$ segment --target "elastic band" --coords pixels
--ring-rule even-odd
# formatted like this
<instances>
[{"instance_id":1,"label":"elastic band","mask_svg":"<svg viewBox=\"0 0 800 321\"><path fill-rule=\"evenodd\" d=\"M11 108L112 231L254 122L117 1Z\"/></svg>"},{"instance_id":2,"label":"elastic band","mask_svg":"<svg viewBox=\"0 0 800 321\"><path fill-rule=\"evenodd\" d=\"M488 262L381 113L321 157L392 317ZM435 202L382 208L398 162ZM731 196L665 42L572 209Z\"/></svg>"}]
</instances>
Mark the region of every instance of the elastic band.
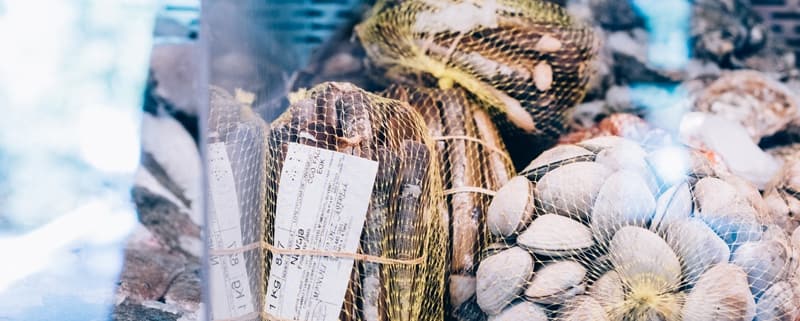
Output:
<instances>
[{"instance_id":1,"label":"elastic band","mask_svg":"<svg viewBox=\"0 0 800 321\"><path fill-rule=\"evenodd\" d=\"M460 193L464 193L468 192L484 194L489 196L493 196L497 193L496 192L491 190L479 187L458 187L460 188L455 188L446 190L443 192L445 196Z\"/></svg>"},{"instance_id":2,"label":"elastic band","mask_svg":"<svg viewBox=\"0 0 800 321\"><path fill-rule=\"evenodd\" d=\"M452 140L465 140L478 143L490 150L500 155L508 161L508 162L513 163L509 155L508 155L503 151L497 147L489 144L482 140L469 136L457 135L453 136L452 134L447 136L436 136L432 137L435 141Z\"/></svg>"},{"instance_id":3,"label":"elastic band","mask_svg":"<svg viewBox=\"0 0 800 321\"><path fill-rule=\"evenodd\" d=\"M318 256L340 258L348 258L360 261L390 265L418 265L424 262L428 254L423 254L422 256L415 259L406 260L386 258L356 253L340 252L334 252L319 250L291 249L277 248L266 242L255 242L241 247L224 249L210 249L209 254L213 256L220 256L237 254L257 249L265 249L275 254L286 255Z\"/></svg>"}]
</instances>

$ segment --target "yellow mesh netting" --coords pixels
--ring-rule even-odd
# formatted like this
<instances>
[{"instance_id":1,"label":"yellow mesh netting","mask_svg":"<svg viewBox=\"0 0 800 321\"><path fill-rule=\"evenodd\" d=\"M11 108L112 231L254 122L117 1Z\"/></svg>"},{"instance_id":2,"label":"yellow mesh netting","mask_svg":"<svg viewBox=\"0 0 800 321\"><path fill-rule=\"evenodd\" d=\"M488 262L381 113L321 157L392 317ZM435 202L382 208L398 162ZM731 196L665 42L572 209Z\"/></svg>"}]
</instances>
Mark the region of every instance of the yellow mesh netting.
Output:
<instances>
[{"instance_id":1,"label":"yellow mesh netting","mask_svg":"<svg viewBox=\"0 0 800 321\"><path fill-rule=\"evenodd\" d=\"M469 99L467 93L457 87L448 90L398 86L390 86L385 94L390 97L406 101L421 114L436 144L444 183L444 192L450 225L448 294L450 315L459 319L468 319L477 307L474 300L475 288L475 271L480 252L487 244L488 234L486 227L485 216L489 202L497 189L505 184L515 173L510 159L496 127L485 110L477 103Z\"/></svg>"},{"instance_id":2,"label":"yellow mesh netting","mask_svg":"<svg viewBox=\"0 0 800 321\"><path fill-rule=\"evenodd\" d=\"M267 159L267 142L268 126L249 106L246 92L238 92L236 97L219 87L212 86L209 91L210 95L207 142L209 151L214 144L221 144L229 162L228 168L232 173L234 193L237 197L236 204L220 204L224 206L239 206L241 235L234 246L241 246L260 242L264 233L263 226L255 223L263 219L265 212L266 174L264 170ZM215 254L214 251L231 247L230 239L223 241L220 234L221 227L217 222L224 213L215 213L215 202L222 201L217 195L208 195L209 204L211 257L211 265L220 264L224 261L244 260L251 294L250 302L254 312L259 310L265 279L263 278L264 258L261 250L254 248L227 255ZM213 177L217 174L214 168L208 168L213 185ZM212 284L214 291L226 291L216 287L221 284ZM256 315L247 320L257 319ZM224 309L216 306L212 309Z\"/></svg>"},{"instance_id":3,"label":"yellow mesh netting","mask_svg":"<svg viewBox=\"0 0 800 321\"><path fill-rule=\"evenodd\" d=\"M388 6L355 28L368 55L374 64L385 69L388 78L422 78L425 74L437 77L440 87L446 89L457 83L490 105L502 111L513 124L527 132L542 133L555 138L565 130L567 111L584 97L586 84L591 73L590 63L597 46L591 29L575 22L561 7L544 1L482 0L417 0Z\"/></svg>"},{"instance_id":4,"label":"yellow mesh netting","mask_svg":"<svg viewBox=\"0 0 800 321\"><path fill-rule=\"evenodd\" d=\"M267 215L265 220L266 244L272 244L276 202L282 168L288 144L297 143L378 161L378 170L358 251L363 257L357 259L348 287L339 320L441 320L443 316L444 275L447 238L446 214L441 211L442 184L434 143L425 127L424 121L406 103L373 95L347 83L324 83L311 89L292 94L290 98L291 105L288 111L272 123L269 142L266 201ZM275 253L267 251L267 261L271 260Z\"/></svg>"},{"instance_id":5,"label":"yellow mesh netting","mask_svg":"<svg viewBox=\"0 0 800 321\"><path fill-rule=\"evenodd\" d=\"M487 213L487 223L495 242L487 248L476 273L476 295L480 311L494 320L600 320L619 321L636 320L695 321L718 320L794 320L798 316L800 251L783 228L775 223L757 189L740 179L715 169L701 153L673 147L648 149L630 140L611 135L572 144L560 145L545 152L496 193Z\"/></svg>"}]
</instances>

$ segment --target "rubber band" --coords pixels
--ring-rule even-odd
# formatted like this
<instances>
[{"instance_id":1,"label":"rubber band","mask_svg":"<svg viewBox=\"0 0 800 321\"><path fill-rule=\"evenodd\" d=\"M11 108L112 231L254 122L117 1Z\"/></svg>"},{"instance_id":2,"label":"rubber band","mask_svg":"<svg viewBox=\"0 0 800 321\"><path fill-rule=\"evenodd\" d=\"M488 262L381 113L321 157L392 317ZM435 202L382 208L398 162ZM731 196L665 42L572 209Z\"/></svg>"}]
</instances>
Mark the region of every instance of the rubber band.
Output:
<instances>
[{"instance_id":1,"label":"rubber band","mask_svg":"<svg viewBox=\"0 0 800 321\"><path fill-rule=\"evenodd\" d=\"M257 249L265 249L275 254L284 255L325 256L323 257L348 258L360 261L390 265L418 265L424 262L427 257L427 253L418 258L409 260L395 259L374 256L356 253L340 252L335 252L319 250L295 249L290 249L278 248L266 242L255 242L241 247L224 249L209 249L209 255L214 256L220 256L238 254Z\"/></svg>"},{"instance_id":2,"label":"rubber band","mask_svg":"<svg viewBox=\"0 0 800 321\"><path fill-rule=\"evenodd\" d=\"M499 154L509 162L513 163L509 155L505 152L499 148L493 145L491 145L482 140L470 136L456 135L455 136L451 135L444 136L436 136L432 137L435 141L452 140L465 140L481 144L481 145L495 153Z\"/></svg>"},{"instance_id":3,"label":"rubber band","mask_svg":"<svg viewBox=\"0 0 800 321\"><path fill-rule=\"evenodd\" d=\"M297 320L287 319L283 318L272 315L267 312L252 312L247 314L231 318L223 319L210 319L213 321L237 321L256 320L257 317L264 321L295 321Z\"/></svg>"},{"instance_id":4,"label":"rubber band","mask_svg":"<svg viewBox=\"0 0 800 321\"><path fill-rule=\"evenodd\" d=\"M496 192L491 190L479 187L458 187L460 188L455 188L446 190L443 192L445 196L454 194L471 192L472 193L477 193L484 194L489 196L493 196L497 193Z\"/></svg>"}]
</instances>

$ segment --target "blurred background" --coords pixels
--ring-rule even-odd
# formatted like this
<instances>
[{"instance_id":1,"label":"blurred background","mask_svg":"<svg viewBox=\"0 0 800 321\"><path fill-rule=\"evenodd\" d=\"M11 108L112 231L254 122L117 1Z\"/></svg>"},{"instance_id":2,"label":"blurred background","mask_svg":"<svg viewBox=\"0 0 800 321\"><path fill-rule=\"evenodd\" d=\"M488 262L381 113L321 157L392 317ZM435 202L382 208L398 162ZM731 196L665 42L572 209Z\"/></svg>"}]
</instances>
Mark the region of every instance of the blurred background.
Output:
<instances>
[{"instance_id":1,"label":"blurred background","mask_svg":"<svg viewBox=\"0 0 800 321\"><path fill-rule=\"evenodd\" d=\"M196 63L199 1L123 0L119 1L55 0L1 0L0 5L0 39L5 44L0 54L0 190L0 320L107 320L111 318L127 320L159 320L155 315L168 315L160 305L169 302L186 310L169 309L176 318L196 313L200 298L199 259L202 247L199 228L202 223L198 194L201 175L199 154L196 147L198 94L190 92L204 69ZM185 216L187 222L174 240L175 247L160 234L158 224L167 213ZM152 208L134 206L162 197L175 203L151 202ZM187 272L192 274L190 285L183 281ZM149 218L158 211L159 219Z\"/></svg>"}]
</instances>

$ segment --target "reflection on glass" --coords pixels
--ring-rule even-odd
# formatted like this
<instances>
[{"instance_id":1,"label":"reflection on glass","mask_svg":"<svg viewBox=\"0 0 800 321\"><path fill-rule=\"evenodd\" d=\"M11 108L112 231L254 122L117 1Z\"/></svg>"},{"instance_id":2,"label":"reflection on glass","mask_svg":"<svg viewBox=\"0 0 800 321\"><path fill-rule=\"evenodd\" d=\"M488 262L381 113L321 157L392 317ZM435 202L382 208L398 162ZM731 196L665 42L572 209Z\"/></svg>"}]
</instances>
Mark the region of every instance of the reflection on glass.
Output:
<instances>
[{"instance_id":1,"label":"reflection on glass","mask_svg":"<svg viewBox=\"0 0 800 321\"><path fill-rule=\"evenodd\" d=\"M0 41L6 45L0 52L0 104L4 113L0 119L0 255L4 263L0 265L0 319L23 320L59 319L64 320L106 320L113 300L112 295L122 259L121 247L136 218L128 196L139 155L139 130L141 98L146 76L155 1L63 1L0 1Z\"/></svg>"}]
</instances>

